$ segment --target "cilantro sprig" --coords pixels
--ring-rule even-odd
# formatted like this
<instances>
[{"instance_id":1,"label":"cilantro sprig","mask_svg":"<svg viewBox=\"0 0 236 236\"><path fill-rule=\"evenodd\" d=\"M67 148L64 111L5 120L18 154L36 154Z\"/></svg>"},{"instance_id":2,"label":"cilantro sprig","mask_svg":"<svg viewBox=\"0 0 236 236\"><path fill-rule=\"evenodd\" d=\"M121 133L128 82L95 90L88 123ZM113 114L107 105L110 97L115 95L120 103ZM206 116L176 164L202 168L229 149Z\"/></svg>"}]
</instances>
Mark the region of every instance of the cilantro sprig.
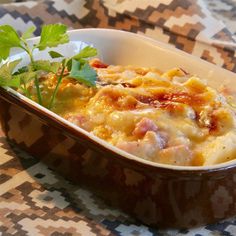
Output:
<instances>
[{"instance_id":1,"label":"cilantro sprig","mask_svg":"<svg viewBox=\"0 0 236 236\"><path fill-rule=\"evenodd\" d=\"M88 62L89 58L97 55L97 51L95 48L88 46L83 49L77 54L70 58L66 58L58 52L54 51L49 51L50 58L61 58L61 62L52 62L48 60L35 60L34 55L35 48L41 51L47 48L56 47L61 44L69 43L69 37L67 33L67 26L62 24L50 24L42 27L40 38L38 43L31 46L30 45L27 40L32 36L36 29L35 27L31 27L20 36L12 26L8 25L4 25L0 26L0 63L4 60L8 59L13 48L19 48L27 53L30 60L30 64L21 68L14 72L16 67L20 62L22 60L17 60L3 64L0 69L0 86L4 87L6 86L20 89L27 97L32 98L32 95L28 88L27 84L33 80L36 90L38 103L43 105L43 98L40 83L40 77L43 72L56 74L55 75L57 79L56 85L49 102L48 108L52 110L59 87L64 77L65 70L67 69L69 73L69 77L74 79L81 83L91 87L96 86L97 75L94 69L91 68Z\"/></svg>"}]
</instances>

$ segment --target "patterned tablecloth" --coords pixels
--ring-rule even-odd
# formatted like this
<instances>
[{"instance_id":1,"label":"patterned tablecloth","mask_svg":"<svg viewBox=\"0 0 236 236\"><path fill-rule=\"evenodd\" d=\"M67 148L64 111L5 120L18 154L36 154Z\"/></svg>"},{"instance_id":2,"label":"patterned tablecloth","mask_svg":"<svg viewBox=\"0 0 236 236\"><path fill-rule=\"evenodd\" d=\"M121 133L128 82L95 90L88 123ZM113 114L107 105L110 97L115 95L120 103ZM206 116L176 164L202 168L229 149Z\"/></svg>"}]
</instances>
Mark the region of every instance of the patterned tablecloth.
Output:
<instances>
[{"instance_id":1,"label":"patterned tablecloth","mask_svg":"<svg viewBox=\"0 0 236 236\"><path fill-rule=\"evenodd\" d=\"M232 23L236 16L236 0L148 0L106 0L102 1L94 0L58 0L56 1L28 1L23 3L0 5L0 24L12 24L20 31L31 25L35 25L37 29L36 34L40 32L40 26L45 23L63 22L72 28L93 27L99 27L116 28L144 34L151 37L171 44L176 47L233 71L236 72L236 58L235 54L236 26ZM142 225L119 210L110 208L101 200L88 191L70 183L43 164L20 150L6 139L0 129L0 235L148 235L236 235L236 218L230 219L214 224L192 229L177 230L152 228Z\"/></svg>"}]
</instances>

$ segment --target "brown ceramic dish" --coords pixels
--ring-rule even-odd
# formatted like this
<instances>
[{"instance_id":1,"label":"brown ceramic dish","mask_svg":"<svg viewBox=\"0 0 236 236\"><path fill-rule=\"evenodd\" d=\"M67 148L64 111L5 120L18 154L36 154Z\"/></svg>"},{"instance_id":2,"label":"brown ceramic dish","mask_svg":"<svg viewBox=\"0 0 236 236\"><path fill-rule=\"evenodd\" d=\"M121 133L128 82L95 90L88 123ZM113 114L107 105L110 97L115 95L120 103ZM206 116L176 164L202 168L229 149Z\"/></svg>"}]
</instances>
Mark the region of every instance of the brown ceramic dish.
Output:
<instances>
[{"instance_id":1,"label":"brown ceramic dish","mask_svg":"<svg viewBox=\"0 0 236 236\"><path fill-rule=\"evenodd\" d=\"M232 216L236 214L236 191L235 187L236 179L236 161L221 164L213 166L197 167L179 167L153 163L134 156L116 148L83 130L14 91L9 89L0 88L0 119L2 127L7 137L29 153L40 159L72 181L92 189L109 203L122 209L146 224L161 227L187 227L217 221ZM173 67L180 66L192 74L196 74L209 80L209 84L215 87L224 82L226 85L232 83L236 77L233 73L229 72L163 44L141 36L114 30L89 29L72 31L69 33L72 41L78 39L93 45L100 51L102 60L110 64L132 64L142 66L155 66L164 71ZM61 47L62 52L77 50L76 43Z\"/></svg>"}]
</instances>

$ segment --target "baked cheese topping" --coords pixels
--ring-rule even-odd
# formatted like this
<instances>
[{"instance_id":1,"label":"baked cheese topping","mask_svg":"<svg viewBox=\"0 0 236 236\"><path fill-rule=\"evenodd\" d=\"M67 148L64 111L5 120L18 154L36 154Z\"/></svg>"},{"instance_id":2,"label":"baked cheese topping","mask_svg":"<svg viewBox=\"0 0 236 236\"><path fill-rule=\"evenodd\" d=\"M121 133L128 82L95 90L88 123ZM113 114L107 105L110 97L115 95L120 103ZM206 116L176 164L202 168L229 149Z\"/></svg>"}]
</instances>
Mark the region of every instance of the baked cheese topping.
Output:
<instances>
[{"instance_id":1,"label":"baked cheese topping","mask_svg":"<svg viewBox=\"0 0 236 236\"><path fill-rule=\"evenodd\" d=\"M89 63L97 71L98 77L96 88L88 87L71 79L64 79L59 89L55 105L54 112L100 138L125 151L142 158L155 162L173 165L192 166L210 165L228 161L236 157L236 125L235 112L223 95L207 85L205 81L195 76L190 75L180 68L175 68L164 73L154 68L143 68L131 66L120 66L106 65L95 59ZM42 94L45 98L50 97L56 83L55 76L49 74L42 78Z\"/></svg>"}]
</instances>

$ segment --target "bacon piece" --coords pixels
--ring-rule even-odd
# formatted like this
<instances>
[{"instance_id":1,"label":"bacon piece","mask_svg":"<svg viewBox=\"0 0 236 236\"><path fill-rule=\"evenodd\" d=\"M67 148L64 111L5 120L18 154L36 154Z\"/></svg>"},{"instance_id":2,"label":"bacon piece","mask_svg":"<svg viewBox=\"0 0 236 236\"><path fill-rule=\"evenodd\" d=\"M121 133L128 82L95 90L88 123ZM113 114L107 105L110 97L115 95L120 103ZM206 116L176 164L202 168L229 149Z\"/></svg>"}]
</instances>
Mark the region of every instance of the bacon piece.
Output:
<instances>
[{"instance_id":1,"label":"bacon piece","mask_svg":"<svg viewBox=\"0 0 236 236\"><path fill-rule=\"evenodd\" d=\"M122 86L126 88L135 88L136 86L136 85L129 83L125 82L120 84L122 85Z\"/></svg>"},{"instance_id":2,"label":"bacon piece","mask_svg":"<svg viewBox=\"0 0 236 236\"><path fill-rule=\"evenodd\" d=\"M90 61L90 66L94 68L107 68L108 66L108 65L102 62L98 59L92 59L94 60Z\"/></svg>"},{"instance_id":3,"label":"bacon piece","mask_svg":"<svg viewBox=\"0 0 236 236\"><path fill-rule=\"evenodd\" d=\"M132 134L135 136L139 137L140 138L144 136L148 131L152 131L157 132L158 128L156 124L151 120L145 117L143 118L137 123L135 128Z\"/></svg>"},{"instance_id":4,"label":"bacon piece","mask_svg":"<svg viewBox=\"0 0 236 236\"><path fill-rule=\"evenodd\" d=\"M160 104L170 104L170 102L173 102L186 104L192 106L198 105L202 105L206 103L207 101L203 96L202 98L201 94L197 94L184 92L180 92L172 93L167 92L165 93L161 93L153 94L153 96L149 96L137 95L136 98L139 101L143 103L151 105L155 107L159 107L163 105Z\"/></svg>"}]
</instances>

